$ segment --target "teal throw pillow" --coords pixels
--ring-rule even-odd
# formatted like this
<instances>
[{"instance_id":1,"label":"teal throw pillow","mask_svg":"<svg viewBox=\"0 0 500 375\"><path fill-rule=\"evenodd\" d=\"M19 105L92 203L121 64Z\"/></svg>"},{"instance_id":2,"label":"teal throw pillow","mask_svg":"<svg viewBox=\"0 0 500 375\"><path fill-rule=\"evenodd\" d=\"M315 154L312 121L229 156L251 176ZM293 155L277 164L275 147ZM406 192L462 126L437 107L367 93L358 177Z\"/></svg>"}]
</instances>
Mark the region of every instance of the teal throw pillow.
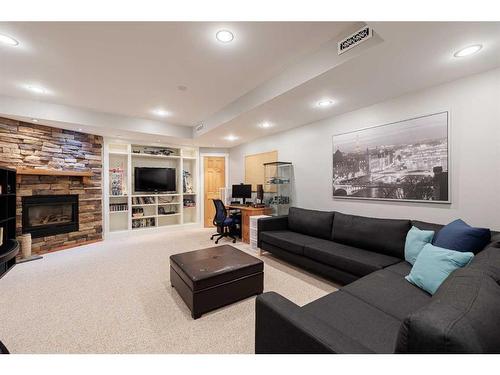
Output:
<instances>
[{"instance_id":1,"label":"teal throw pillow","mask_svg":"<svg viewBox=\"0 0 500 375\"><path fill-rule=\"evenodd\" d=\"M407 233L404 252L405 252L405 260L413 265L416 261L417 257L424 247L427 244L431 243L434 236L434 231L425 230L421 230L414 226Z\"/></svg>"},{"instance_id":2,"label":"teal throw pillow","mask_svg":"<svg viewBox=\"0 0 500 375\"><path fill-rule=\"evenodd\" d=\"M448 276L455 270L467 266L475 255L471 252L462 252L441 248L430 244L426 244L418 256L412 268L410 274L405 278L411 283L433 295Z\"/></svg>"}]
</instances>

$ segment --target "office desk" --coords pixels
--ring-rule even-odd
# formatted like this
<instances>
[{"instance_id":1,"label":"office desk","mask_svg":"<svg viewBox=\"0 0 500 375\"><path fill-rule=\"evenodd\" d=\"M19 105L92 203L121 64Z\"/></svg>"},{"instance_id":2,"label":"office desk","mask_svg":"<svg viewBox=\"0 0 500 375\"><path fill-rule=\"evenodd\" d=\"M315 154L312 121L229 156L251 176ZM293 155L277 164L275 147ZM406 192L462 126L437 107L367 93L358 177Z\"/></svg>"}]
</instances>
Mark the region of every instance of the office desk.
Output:
<instances>
[{"instance_id":1,"label":"office desk","mask_svg":"<svg viewBox=\"0 0 500 375\"><path fill-rule=\"evenodd\" d=\"M260 208L255 208L250 206L240 205L230 205L226 207L232 210L240 210L242 218L241 228L242 234L242 241L246 243L250 243L250 236L249 229L250 221L249 217L257 215L269 215L272 213L272 209L268 207Z\"/></svg>"}]
</instances>

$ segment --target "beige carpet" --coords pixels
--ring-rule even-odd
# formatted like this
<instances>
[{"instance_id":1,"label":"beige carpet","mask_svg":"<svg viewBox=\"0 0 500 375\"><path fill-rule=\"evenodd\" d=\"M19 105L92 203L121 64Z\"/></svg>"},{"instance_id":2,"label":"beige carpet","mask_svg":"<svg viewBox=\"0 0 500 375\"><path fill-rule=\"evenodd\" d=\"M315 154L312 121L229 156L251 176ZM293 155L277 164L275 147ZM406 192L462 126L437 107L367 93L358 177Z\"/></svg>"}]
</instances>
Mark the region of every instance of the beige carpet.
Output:
<instances>
[{"instance_id":1,"label":"beige carpet","mask_svg":"<svg viewBox=\"0 0 500 375\"><path fill-rule=\"evenodd\" d=\"M175 290L170 287L168 261L171 254L207 247L214 243L208 239L213 230L191 229L172 232L141 233L133 237L117 239L45 255L44 259L18 265L0 280L0 338L12 353L254 353L254 310L255 296L212 312L195 321ZM277 291L299 305L305 304L335 290L335 285L276 259L269 255L264 255L265 269L265 291ZM239 243L237 247L253 254L248 245Z\"/></svg>"}]
</instances>

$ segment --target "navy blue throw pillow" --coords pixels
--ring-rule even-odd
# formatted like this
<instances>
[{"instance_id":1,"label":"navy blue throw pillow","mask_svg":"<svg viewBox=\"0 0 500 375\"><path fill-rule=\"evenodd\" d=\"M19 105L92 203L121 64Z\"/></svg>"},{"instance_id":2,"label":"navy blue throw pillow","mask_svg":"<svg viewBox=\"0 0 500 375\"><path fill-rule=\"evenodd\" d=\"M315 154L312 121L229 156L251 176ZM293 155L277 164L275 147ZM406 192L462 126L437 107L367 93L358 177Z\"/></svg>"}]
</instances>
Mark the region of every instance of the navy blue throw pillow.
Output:
<instances>
[{"instance_id":1,"label":"navy blue throw pillow","mask_svg":"<svg viewBox=\"0 0 500 375\"><path fill-rule=\"evenodd\" d=\"M482 250L491 240L491 234L490 229L484 228L475 228L470 226L460 219L458 219L443 227L437 234L433 242L435 246L462 252L472 252L475 254Z\"/></svg>"}]
</instances>

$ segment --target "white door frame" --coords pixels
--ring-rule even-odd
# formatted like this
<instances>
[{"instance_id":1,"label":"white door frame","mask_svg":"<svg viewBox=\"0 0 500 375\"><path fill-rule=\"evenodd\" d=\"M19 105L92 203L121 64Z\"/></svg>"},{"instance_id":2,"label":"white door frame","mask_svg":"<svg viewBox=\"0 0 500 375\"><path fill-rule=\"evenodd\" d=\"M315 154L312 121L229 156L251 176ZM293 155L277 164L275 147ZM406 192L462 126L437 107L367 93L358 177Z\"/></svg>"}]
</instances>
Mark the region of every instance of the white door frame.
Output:
<instances>
[{"instance_id":1,"label":"white door frame","mask_svg":"<svg viewBox=\"0 0 500 375\"><path fill-rule=\"evenodd\" d=\"M227 188L229 185L229 153L200 153L200 170L199 168L200 173L199 177L200 185L200 192L201 200L204 204L201 204L201 227L204 228L204 213L205 209L204 190L204 167L205 169L204 161L204 157L225 157L225 187Z\"/></svg>"}]
</instances>

